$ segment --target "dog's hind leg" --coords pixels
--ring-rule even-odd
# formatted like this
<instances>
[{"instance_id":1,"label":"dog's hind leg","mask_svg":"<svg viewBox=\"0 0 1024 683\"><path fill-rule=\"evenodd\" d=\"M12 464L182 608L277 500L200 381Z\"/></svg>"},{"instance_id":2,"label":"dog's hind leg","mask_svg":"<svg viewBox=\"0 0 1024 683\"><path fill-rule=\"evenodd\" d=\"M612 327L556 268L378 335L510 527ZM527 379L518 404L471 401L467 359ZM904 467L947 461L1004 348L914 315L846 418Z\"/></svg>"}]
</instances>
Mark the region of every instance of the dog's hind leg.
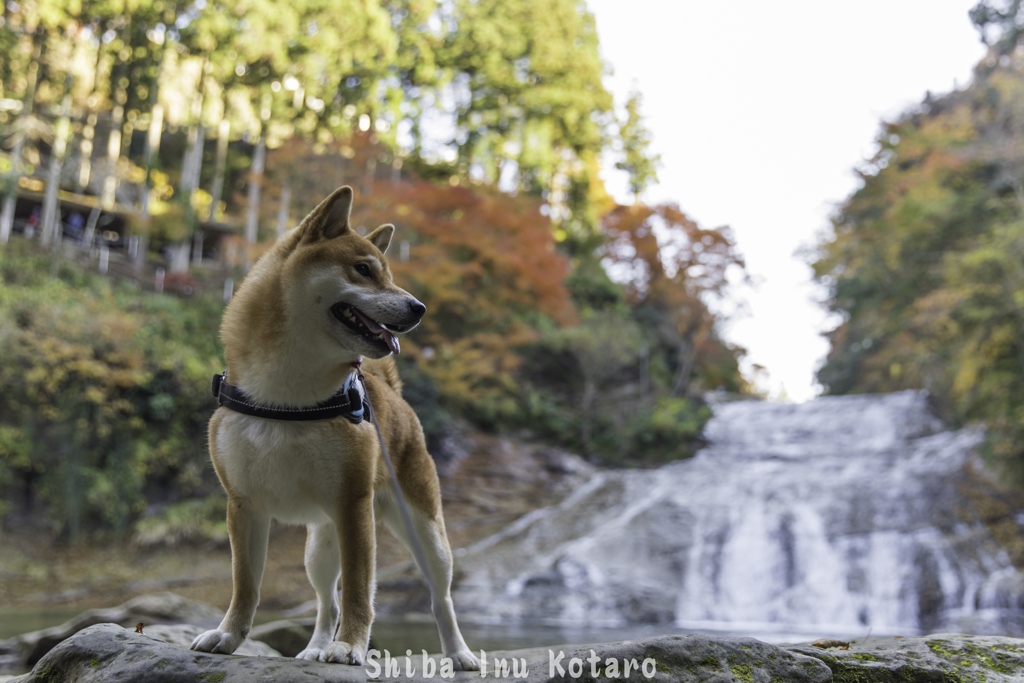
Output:
<instances>
[{"instance_id":1,"label":"dog's hind leg","mask_svg":"<svg viewBox=\"0 0 1024 683\"><path fill-rule=\"evenodd\" d=\"M432 582L432 611L439 633L444 656L451 658L456 670L479 670L480 666L478 659L469 649L459 629L450 590L453 571L453 560L441 515L428 516L412 505L410 512L415 530L422 546ZM393 534L412 552L410 541L403 518L395 500L388 495L380 507L384 523ZM421 573L427 574L420 565Z\"/></svg>"},{"instance_id":2,"label":"dog's hind leg","mask_svg":"<svg viewBox=\"0 0 1024 683\"><path fill-rule=\"evenodd\" d=\"M317 616L313 635L307 647L295 657L298 659L317 660L324 661L324 652L333 640L338 627L340 614L337 598L337 584L341 573L341 569L337 530L333 522L318 524L310 524L307 528L307 538L305 550L305 566L308 577L317 594Z\"/></svg>"},{"instance_id":3,"label":"dog's hind leg","mask_svg":"<svg viewBox=\"0 0 1024 683\"><path fill-rule=\"evenodd\" d=\"M231 654L239 646L249 633L259 600L259 590L263 575L267 552L270 522L269 516L257 513L248 506L237 501L229 500L227 519L232 555L233 592L230 606L218 629L206 631L195 638L189 649L212 653Z\"/></svg>"}]
</instances>

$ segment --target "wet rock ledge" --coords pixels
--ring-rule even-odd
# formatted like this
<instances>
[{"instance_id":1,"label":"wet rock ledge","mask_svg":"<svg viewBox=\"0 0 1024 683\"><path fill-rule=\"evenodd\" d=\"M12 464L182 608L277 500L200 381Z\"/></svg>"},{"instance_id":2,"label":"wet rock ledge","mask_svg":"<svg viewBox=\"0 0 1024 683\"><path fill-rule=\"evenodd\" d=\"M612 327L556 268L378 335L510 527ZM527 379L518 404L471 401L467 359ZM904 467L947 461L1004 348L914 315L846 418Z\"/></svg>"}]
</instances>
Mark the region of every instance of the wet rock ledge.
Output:
<instances>
[{"instance_id":1,"label":"wet rock ledge","mask_svg":"<svg viewBox=\"0 0 1024 683\"><path fill-rule=\"evenodd\" d=\"M750 638L719 637L696 634L589 645L557 646L487 653L486 678L530 681L589 681L600 680L768 683L787 682L806 683L888 681L918 682L943 681L1011 682L1024 680L1024 639L944 634L913 638L876 638L852 643L849 650L823 649L809 645L775 646ZM20 683L36 683L130 681L137 683L169 683L188 680L221 683L272 681L281 683L318 681L364 683L378 674L385 680L382 659L377 670L371 666L350 666L301 661L278 656L269 646L255 643L252 656L213 655L189 651L186 644L201 627L182 625L137 633L114 624L98 624L83 629L48 652L28 674L8 680ZM438 679L467 682L481 680L480 672L457 672L443 678L438 667L432 677L424 675L424 657L399 658L398 680L437 683ZM627 678L623 676L626 662L634 663ZM509 669L494 671L502 659ZM436 655L430 659L435 667L439 661Z\"/></svg>"}]
</instances>

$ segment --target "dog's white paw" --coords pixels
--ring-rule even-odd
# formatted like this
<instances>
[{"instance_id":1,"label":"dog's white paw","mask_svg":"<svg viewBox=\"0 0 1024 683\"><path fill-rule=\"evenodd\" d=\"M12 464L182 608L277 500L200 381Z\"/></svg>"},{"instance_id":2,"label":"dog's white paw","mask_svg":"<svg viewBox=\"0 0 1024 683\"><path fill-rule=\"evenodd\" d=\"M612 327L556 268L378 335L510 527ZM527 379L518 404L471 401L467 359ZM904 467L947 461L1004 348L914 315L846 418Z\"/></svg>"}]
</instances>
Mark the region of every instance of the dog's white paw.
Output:
<instances>
[{"instance_id":1,"label":"dog's white paw","mask_svg":"<svg viewBox=\"0 0 1024 683\"><path fill-rule=\"evenodd\" d=\"M241 633L235 634L215 629L206 631L195 638L189 649L204 652L222 654L232 654L245 638Z\"/></svg>"},{"instance_id":2,"label":"dog's white paw","mask_svg":"<svg viewBox=\"0 0 1024 683\"><path fill-rule=\"evenodd\" d=\"M366 647L353 646L343 641L334 641L323 651L320 661L346 664L361 665L365 662Z\"/></svg>"},{"instance_id":3,"label":"dog's white paw","mask_svg":"<svg viewBox=\"0 0 1024 683\"><path fill-rule=\"evenodd\" d=\"M469 671L478 671L480 668L480 663L477 657L471 653L468 649L457 651L451 654L444 655L452 659L454 670Z\"/></svg>"},{"instance_id":4,"label":"dog's white paw","mask_svg":"<svg viewBox=\"0 0 1024 683\"><path fill-rule=\"evenodd\" d=\"M324 661L324 652L321 648L313 647L307 647L295 656L295 659L313 661Z\"/></svg>"}]
</instances>

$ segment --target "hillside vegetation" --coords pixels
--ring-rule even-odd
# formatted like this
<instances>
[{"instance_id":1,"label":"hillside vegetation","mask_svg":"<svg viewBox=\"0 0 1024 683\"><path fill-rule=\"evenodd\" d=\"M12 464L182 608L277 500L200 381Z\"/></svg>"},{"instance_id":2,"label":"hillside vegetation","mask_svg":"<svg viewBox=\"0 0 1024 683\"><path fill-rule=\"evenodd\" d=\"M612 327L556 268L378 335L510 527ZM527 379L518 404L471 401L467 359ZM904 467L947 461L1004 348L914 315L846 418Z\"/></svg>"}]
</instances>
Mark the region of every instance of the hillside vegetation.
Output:
<instances>
[{"instance_id":1,"label":"hillside vegetation","mask_svg":"<svg viewBox=\"0 0 1024 683\"><path fill-rule=\"evenodd\" d=\"M742 389L734 351L715 338L711 314L687 292L681 267L673 278L656 271L643 295L611 282L597 263L580 259L577 269L556 249L549 222L539 211L539 202L483 188L474 191L422 181L378 186L358 205L353 219L370 224L393 214L401 238L409 242L410 259L393 263L397 280L424 301L430 312L420 329L404 339L400 359L408 397L417 408L436 452L452 431L454 418L494 430L525 430L535 437L568 446L606 464L641 464L690 455L709 412L698 399L701 391L715 388ZM14 238L0 253L0 384L0 484L4 491L2 512L19 517L40 513L56 536L76 539L84 532L125 539L145 513L164 515L150 526L173 536L202 535L224 512L215 504L185 501L217 492L205 450L205 424L215 405L209 393L210 377L223 368L217 330L223 307L219 293L182 297L145 291L132 281L114 282L65 258L52 278L50 255L29 241ZM720 231L701 231L678 214L668 216L694 231L693 240L715 240L728 259L732 247ZM608 230L618 240L640 239L634 234L649 216L640 214Z\"/></svg>"},{"instance_id":2,"label":"hillside vegetation","mask_svg":"<svg viewBox=\"0 0 1024 683\"><path fill-rule=\"evenodd\" d=\"M877 155L861 169L862 186L835 211L832 234L820 244L813 266L819 280L830 289L829 307L844 320L829 336L832 350L817 376L830 393L882 392L911 388L927 388L947 418L961 423L979 421L990 428L989 455L1024 483L1024 48L1021 44L1020 2L1015 0L1001 8L983 1L971 15L991 49L968 87L940 96L928 95L921 104L882 127Z\"/></svg>"},{"instance_id":3,"label":"hillside vegetation","mask_svg":"<svg viewBox=\"0 0 1024 683\"><path fill-rule=\"evenodd\" d=\"M725 294L726 272L744 267L727 228L703 229L674 205L645 206L641 194L656 178L658 159L649 154L640 93L632 94L620 122L605 88L594 19L580 0L505 2L494 0L395 0L220 3L167 0L4 3L0 17L0 192L4 200L0 215L0 514L58 540L103 537L148 543L215 536L223 522L223 500L206 458L204 429L213 407L208 385L222 365L218 336L224 277L238 278L268 244L342 183L356 187L355 225L397 225L392 265L398 282L427 304L425 323L404 341L400 362L408 398L419 411L435 456L444 457L461 425L514 433L570 447L601 464L638 465L691 455L710 412L699 397L709 389L746 390L736 362L742 351L720 341L709 304ZM122 263L118 282L96 275L90 259L59 258L61 201L92 209L81 240L104 234L101 212L139 246L134 262ZM604 164L627 172L635 203L621 207L609 197L598 174ZM26 189L43 208L35 241L11 231L27 220ZM167 292L158 295L139 286L156 265L168 268ZM201 230L214 224L224 241L205 243Z\"/></svg>"}]
</instances>

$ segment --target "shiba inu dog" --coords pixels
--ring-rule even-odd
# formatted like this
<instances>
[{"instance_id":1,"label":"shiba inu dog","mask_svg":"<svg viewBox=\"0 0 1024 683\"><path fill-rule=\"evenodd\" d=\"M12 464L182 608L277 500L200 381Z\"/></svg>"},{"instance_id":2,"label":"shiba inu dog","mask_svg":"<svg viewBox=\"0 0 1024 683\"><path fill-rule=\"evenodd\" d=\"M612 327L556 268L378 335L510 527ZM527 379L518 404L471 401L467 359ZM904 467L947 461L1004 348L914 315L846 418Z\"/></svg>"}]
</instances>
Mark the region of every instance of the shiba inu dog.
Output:
<instances>
[{"instance_id":1,"label":"shiba inu dog","mask_svg":"<svg viewBox=\"0 0 1024 683\"><path fill-rule=\"evenodd\" d=\"M477 670L480 666L459 632L450 593L452 558L443 522L438 477L416 414L401 396L401 384L391 354L400 352L397 335L414 329L426 311L423 304L394 284L385 255L395 229L385 224L362 238L349 225L353 192L344 186L329 196L255 264L225 311L221 329L227 366L225 383L245 397L236 407L265 406L287 412L319 405L335 396L359 359L365 356L365 390L371 399L432 578L433 611L445 656L452 658L454 669ZM353 664L365 662L374 612L375 572L375 519L381 519L408 547L410 540L400 514L373 424L337 417L329 419L269 419L222 406L208 426L211 460L228 497L227 519L232 555L233 593L229 609L219 627L195 637L192 650L231 654L248 635L259 600L271 519L308 525L304 567L318 597L314 636L297 658ZM340 577L342 587L340 611L336 591Z\"/></svg>"}]
</instances>

